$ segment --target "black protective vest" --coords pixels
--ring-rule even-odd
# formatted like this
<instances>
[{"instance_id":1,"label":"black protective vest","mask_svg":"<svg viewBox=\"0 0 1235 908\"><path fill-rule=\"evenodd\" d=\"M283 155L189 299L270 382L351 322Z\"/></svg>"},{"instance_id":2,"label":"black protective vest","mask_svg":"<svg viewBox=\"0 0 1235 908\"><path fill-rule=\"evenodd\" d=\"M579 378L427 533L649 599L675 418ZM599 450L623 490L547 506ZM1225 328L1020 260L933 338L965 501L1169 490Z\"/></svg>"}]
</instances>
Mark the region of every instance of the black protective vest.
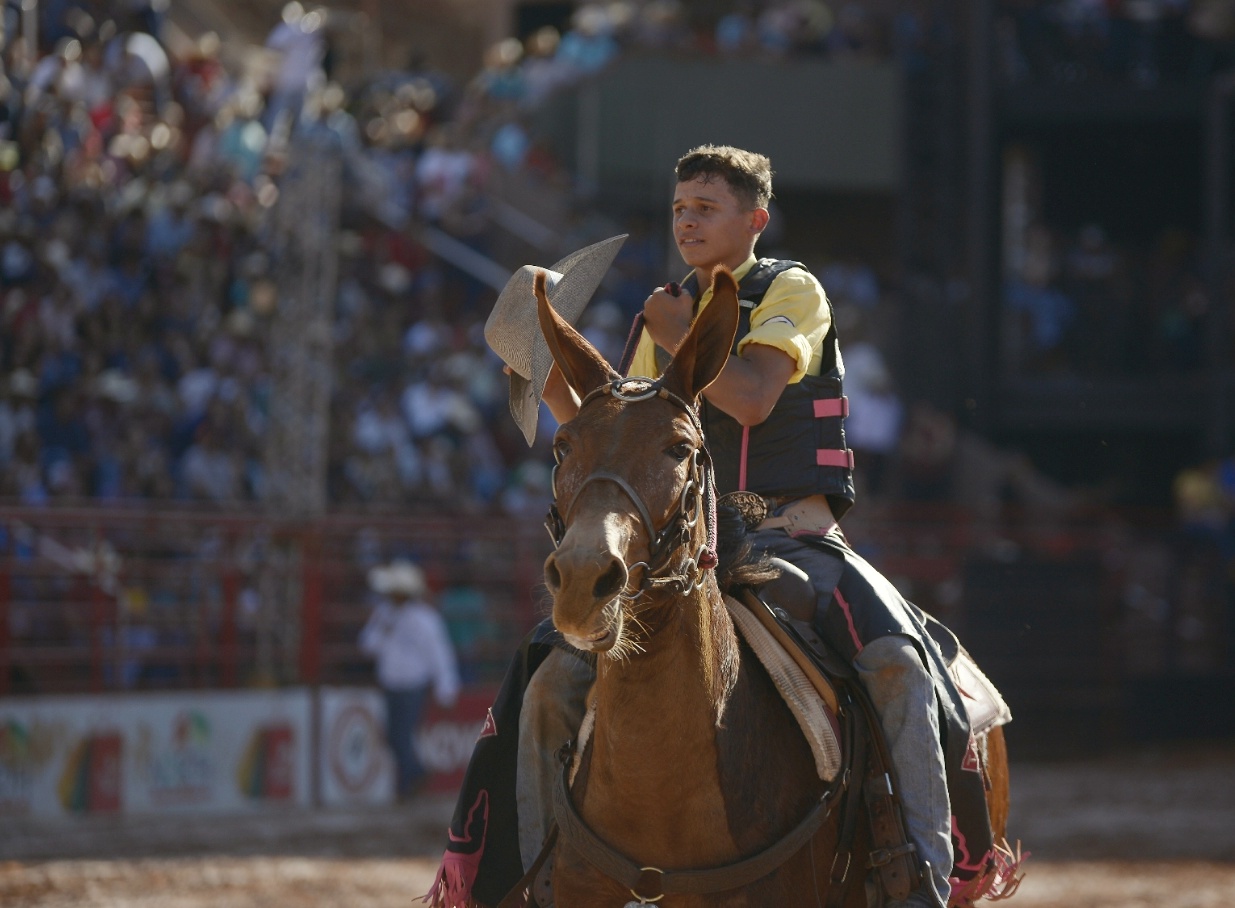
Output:
<instances>
[{"instance_id":1,"label":"black protective vest","mask_svg":"<svg viewBox=\"0 0 1235 908\"><path fill-rule=\"evenodd\" d=\"M799 382L788 384L767 419L760 425L745 427L705 400L701 417L715 468L718 493L747 489L770 498L798 498L825 493L838 521L854 502L853 456L845 441L844 421L849 405L843 393L843 368L832 305L825 300L831 317L829 330L822 342L821 375L805 375ZM793 267L808 270L799 262L764 258L759 260L739 283L740 317L733 351L750 330L752 312L761 303L774 278ZM698 298L694 274L682 285Z\"/></svg>"}]
</instances>

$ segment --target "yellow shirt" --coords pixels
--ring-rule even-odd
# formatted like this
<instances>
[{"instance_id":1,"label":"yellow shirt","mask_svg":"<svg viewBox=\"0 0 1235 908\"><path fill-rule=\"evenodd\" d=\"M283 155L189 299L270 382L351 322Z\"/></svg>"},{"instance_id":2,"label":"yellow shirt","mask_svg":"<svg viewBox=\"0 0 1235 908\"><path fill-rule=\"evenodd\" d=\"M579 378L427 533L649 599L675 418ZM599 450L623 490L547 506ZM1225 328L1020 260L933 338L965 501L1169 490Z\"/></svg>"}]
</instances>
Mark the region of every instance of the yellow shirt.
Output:
<instances>
[{"instance_id":1,"label":"yellow shirt","mask_svg":"<svg viewBox=\"0 0 1235 908\"><path fill-rule=\"evenodd\" d=\"M760 305L752 311L749 333L738 343L738 355L750 344L762 344L779 349L795 361L795 370L788 383L798 382L803 376L820 374L822 342L830 327L830 313L824 290L815 277L803 269L795 268L781 273L772 281ZM629 372L631 376L659 377L660 370L656 363L654 342L645 327L635 352ZM733 274L739 283L757 262L753 253ZM713 296L710 286L699 301L698 312L707 306Z\"/></svg>"}]
</instances>

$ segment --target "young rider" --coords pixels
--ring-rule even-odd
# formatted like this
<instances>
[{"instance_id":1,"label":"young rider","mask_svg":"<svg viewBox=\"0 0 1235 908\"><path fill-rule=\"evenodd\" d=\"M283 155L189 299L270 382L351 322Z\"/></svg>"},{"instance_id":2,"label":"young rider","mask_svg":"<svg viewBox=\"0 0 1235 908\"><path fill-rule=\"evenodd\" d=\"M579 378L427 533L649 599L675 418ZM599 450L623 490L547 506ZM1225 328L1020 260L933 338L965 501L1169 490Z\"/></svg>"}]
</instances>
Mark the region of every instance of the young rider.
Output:
<instances>
[{"instance_id":1,"label":"young rider","mask_svg":"<svg viewBox=\"0 0 1235 908\"><path fill-rule=\"evenodd\" d=\"M726 265L740 283L740 297L749 301L749 286L763 296L743 319L735 349L716 381L704 391L704 424L721 494L739 488L765 496L784 526L757 531L754 544L806 571L819 595L818 629L836 649L850 657L876 707L889 744L909 837L923 863L924 884L898 905L945 906L953 862L951 810L940 733L935 679L928 665L941 661L935 643L891 585L851 553L836 523L853 502L852 456L844 444L843 370L831 307L819 282L800 264L756 259L753 248L769 221L772 173L767 157L732 147L703 146L678 160L672 208L673 236L683 260L693 269L679 294L676 287L657 289L643 303L644 326L628 374L655 377L684 337L695 313L710 303L712 271ZM587 668L564 652L550 657L533 678L523 703L521 758L533 759L534 742L572 737L582 711L579 683L589 676ZM547 382L543 397L560 423L574 417L579 403L555 367ZM521 822L549 792L520 769L519 803ZM834 596L843 575L859 561L873 595ZM533 841L524 843L525 862Z\"/></svg>"}]
</instances>

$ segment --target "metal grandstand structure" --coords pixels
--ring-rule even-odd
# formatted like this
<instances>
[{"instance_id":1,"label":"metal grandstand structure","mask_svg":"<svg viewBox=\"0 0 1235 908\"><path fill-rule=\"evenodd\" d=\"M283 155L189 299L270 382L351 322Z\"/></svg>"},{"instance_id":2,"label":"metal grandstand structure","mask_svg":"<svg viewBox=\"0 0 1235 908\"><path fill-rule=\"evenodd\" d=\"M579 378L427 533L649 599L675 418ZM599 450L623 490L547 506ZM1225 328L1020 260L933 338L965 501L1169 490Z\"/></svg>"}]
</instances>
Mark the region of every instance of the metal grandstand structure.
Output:
<instances>
[{"instance_id":1,"label":"metal grandstand structure","mask_svg":"<svg viewBox=\"0 0 1235 908\"><path fill-rule=\"evenodd\" d=\"M309 130L292 141L269 236L280 297L271 335L272 399L266 451L266 501L272 512L303 518L322 514L326 507L326 449L332 376L332 319L337 277L337 238L339 225L342 154L337 142L328 131Z\"/></svg>"},{"instance_id":2,"label":"metal grandstand structure","mask_svg":"<svg viewBox=\"0 0 1235 908\"><path fill-rule=\"evenodd\" d=\"M342 152L336 136L325 128L310 128L299 131L287 150L287 161L268 235L279 297L270 340L271 392L264 456L264 502L271 517L301 521L321 517L327 509L326 481L333 360L332 326L338 263L337 244L341 204ZM299 647L303 565L312 546L312 537L281 538L273 533L265 542L261 556L260 607L255 615L259 672L272 680L295 678Z\"/></svg>"}]
</instances>

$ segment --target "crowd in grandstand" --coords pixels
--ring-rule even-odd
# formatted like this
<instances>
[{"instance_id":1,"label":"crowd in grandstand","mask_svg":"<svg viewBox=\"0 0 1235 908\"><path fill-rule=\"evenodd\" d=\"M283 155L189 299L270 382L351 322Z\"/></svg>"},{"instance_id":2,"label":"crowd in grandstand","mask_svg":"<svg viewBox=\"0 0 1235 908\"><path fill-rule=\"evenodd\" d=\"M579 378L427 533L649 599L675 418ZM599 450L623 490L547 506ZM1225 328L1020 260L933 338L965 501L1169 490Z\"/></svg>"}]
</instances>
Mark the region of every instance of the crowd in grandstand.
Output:
<instances>
[{"instance_id":1,"label":"crowd in grandstand","mask_svg":"<svg viewBox=\"0 0 1235 908\"><path fill-rule=\"evenodd\" d=\"M480 332L491 290L426 250L417 233L431 224L485 254L492 234L488 186L510 172L569 195L571 180L525 127L522 114L556 90L604 67L619 53L672 46L719 53L811 54L858 60L912 52L928 25L901 5L810 2L732 3L701 32L680 3L582 5L564 34L549 28L495 45L475 79L460 87L436 73L413 69L371 81L348 94L329 79L331 53L323 15L290 3L266 43L277 63L264 83L226 68L210 35L186 55L167 52L155 6L68 1L43 4L42 53L8 31L0 103L0 498L32 505L73 500L258 501L265 487L264 443L271 399L269 333L279 294L269 243L270 214L280 202L280 174L295 129L329 128L344 149L347 167L333 342L336 370L329 440L329 499L336 506L504 508L519 513L544 507L544 452L528 452L505 413L506 383ZM1043 231L1011 274L1005 302L1020 324L1020 361L1028 371L1054 371L1073 363L1118 372L1139 349L1130 339L1148 322L1162 343L1145 344L1168 370L1195 367L1207 300L1186 241L1164 239L1157 255L1136 266L1095 227L1068 242ZM852 421L853 446L873 465L866 480L877 490L899 445L905 414L879 346L854 335L849 346L851 394L866 403ZM664 278L663 250L636 226L615 272L615 305L594 304L584 328L613 354L646 287ZM1007 5L1022 56L1036 59L1032 36L1071 27L1081 4ZM881 291L871 270L860 263L821 271L833 298L859 316L877 306ZM569 224L544 255L550 261L614 225ZM1179 4L1161 3L1158 20L1182 15ZM1186 22L1200 21L1210 6L1192 3ZM1110 356L1092 350L1092 338L1103 338Z\"/></svg>"},{"instance_id":2,"label":"crowd in grandstand","mask_svg":"<svg viewBox=\"0 0 1235 908\"><path fill-rule=\"evenodd\" d=\"M259 501L264 489L263 441L270 404L269 327L278 296L267 236L289 138L307 123L332 129L346 152L347 176L334 336L336 376L329 443L329 494L334 505L375 504L431 508L448 500L470 509L499 506L521 513L542 508L546 478L504 417L506 385L481 336L486 288L428 253L416 238L416 226L432 224L486 252L486 182L495 167L569 188L569 181L522 127L517 113L564 84L603 67L620 49L690 40L679 5L610 5L583 7L565 35L542 29L524 44L513 40L495 46L478 78L460 91L434 72L407 72L376 80L350 96L325 78L330 62L322 15L290 3L267 43L277 62L264 85L227 70L210 35L191 54L172 55L158 39L159 19L149 8L68 2L43 5L43 52L34 56L23 39L6 42L0 104L3 212L0 216L0 497L32 506L55 501L148 499L217 502ZM777 53L799 15L837 52L865 47L860 16L821 20L817 4L768 4L761 10L739 8L718 24L717 48L736 52L748 38ZM626 334L622 307L596 305L586 329L610 351ZM624 268L648 251L633 237Z\"/></svg>"},{"instance_id":3,"label":"crowd in grandstand","mask_svg":"<svg viewBox=\"0 0 1235 908\"><path fill-rule=\"evenodd\" d=\"M1089 223L1071 237L1038 223L1027 229L1024 242L1009 262L1003 298L1009 320L1007 365L1016 373L1061 377L1094 375L1177 374L1195 372L1204 366L1204 337L1211 301L1196 240L1180 229L1165 229L1149 249L1116 245L1101 226Z\"/></svg>"},{"instance_id":4,"label":"crowd in grandstand","mask_svg":"<svg viewBox=\"0 0 1235 908\"><path fill-rule=\"evenodd\" d=\"M335 371L328 439L328 498L333 509L500 511L539 519L551 493L546 439L553 422L541 419L541 442L530 453L507 411L507 382L481 333L492 291L421 241L425 227L440 229L477 253L490 253L495 196L490 190L511 175L569 198L573 182L527 126L525 115L550 95L640 49L854 61L916 54L934 25L898 3L733 0L700 27L689 6L672 2L582 4L569 29L499 42L465 86L416 65L345 90L332 81L329 34L321 14L291 4L268 36L273 65L265 82L225 67L212 35L176 55L161 40L158 6L108 0L51 0L40 5L42 46L33 53L17 21L8 21L0 75L0 501L38 506L86 500L250 504L263 499L267 429L271 407L271 327L280 296L269 226L286 186L280 181L297 129L329 129L344 152L347 188L336 251L340 260L332 338ZM1006 266L1007 362L1020 372L1065 375L1197 370L1210 301L1193 239L1172 230L1148 252L1114 244L1100 226L1065 233L1034 223ZM850 443L864 500L958 501L992 524L1009 499L1041 514L1068 511L1076 495L1041 477L1025 455L999 449L961 427L954 415L920 402L906 405L883 352L888 290L866 263L818 262L845 341ZM1119 77L1147 86L1227 64L1235 13L1225 0L1035 3L1005 0L999 8L1002 70L1010 81ZM627 229L631 233L609 283L586 312L582 330L614 361L627 333L632 307L677 264L666 260L662 235L632 218L627 224L594 223L577 216L555 227L545 264L587 242ZM1232 557L1235 471L1227 460L1184 471L1175 487L1185 537ZM485 615L479 591L459 581L442 605L457 632L467 615ZM241 629L259 611L256 585L237 592ZM125 599L133 631L159 599ZM470 617L481 643L498 632ZM43 634L13 621L14 638ZM477 657L458 639L467 673ZM87 639L55 628L45 637Z\"/></svg>"},{"instance_id":5,"label":"crowd in grandstand","mask_svg":"<svg viewBox=\"0 0 1235 908\"><path fill-rule=\"evenodd\" d=\"M1147 88L1174 81L1205 78L1235 63L1235 6L1228 0L1123 0L1119 2L1094 2L1090 0L1001 0L997 28L999 69L1003 78L1010 83L1037 81L1068 84L1099 81L1117 81Z\"/></svg>"}]
</instances>

